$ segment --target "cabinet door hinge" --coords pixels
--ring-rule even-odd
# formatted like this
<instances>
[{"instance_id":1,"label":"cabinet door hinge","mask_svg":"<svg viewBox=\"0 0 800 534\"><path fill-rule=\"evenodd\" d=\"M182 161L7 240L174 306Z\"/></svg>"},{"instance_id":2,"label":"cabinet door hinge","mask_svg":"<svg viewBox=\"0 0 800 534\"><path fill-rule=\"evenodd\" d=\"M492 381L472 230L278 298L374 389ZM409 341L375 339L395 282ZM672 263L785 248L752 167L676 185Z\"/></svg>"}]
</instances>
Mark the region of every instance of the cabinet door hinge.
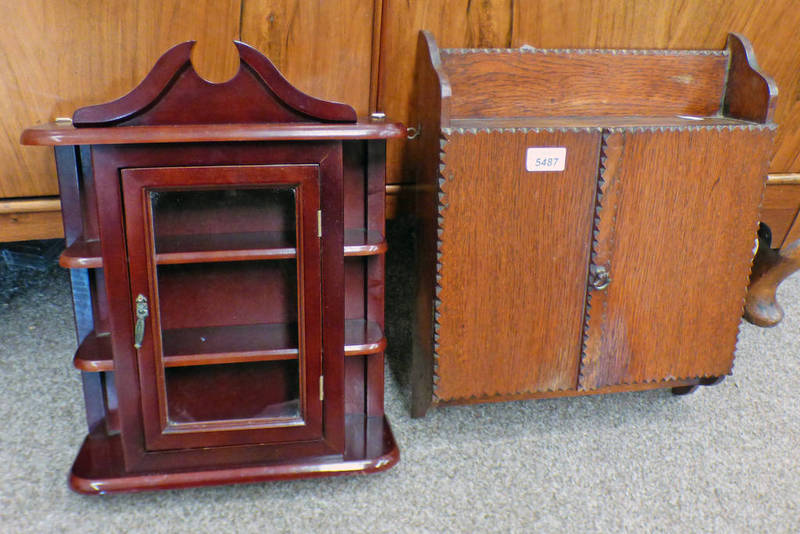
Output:
<instances>
[{"instance_id":1,"label":"cabinet door hinge","mask_svg":"<svg viewBox=\"0 0 800 534\"><path fill-rule=\"evenodd\" d=\"M319 381L320 401L324 401L324 375L321 375Z\"/></svg>"},{"instance_id":2,"label":"cabinet door hinge","mask_svg":"<svg viewBox=\"0 0 800 534\"><path fill-rule=\"evenodd\" d=\"M317 210L317 234L320 239L322 236L322 214L321 210Z\"/></svg>"}]
</instances>

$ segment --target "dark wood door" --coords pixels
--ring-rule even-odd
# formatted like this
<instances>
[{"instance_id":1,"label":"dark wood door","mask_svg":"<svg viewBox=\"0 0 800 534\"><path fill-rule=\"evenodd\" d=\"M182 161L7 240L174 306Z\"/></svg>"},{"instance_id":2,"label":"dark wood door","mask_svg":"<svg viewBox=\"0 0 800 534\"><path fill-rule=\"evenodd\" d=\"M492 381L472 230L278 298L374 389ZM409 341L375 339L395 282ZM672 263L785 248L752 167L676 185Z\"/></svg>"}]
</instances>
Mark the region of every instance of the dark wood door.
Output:
<instances>
[{"instance_id":1,"label":"dark wood door","mask_svg":"<svg viewBox=\"0 0 800 534\"><path fill-rule=\"evenodd\" d=\"M121 170L132 303L131 313L141 394L145 449L150 451L275 442L306 441L323 437L322 383L322 352L320 166L308 165L270 165L130 168Z\"/></svg>"}]
</instances>

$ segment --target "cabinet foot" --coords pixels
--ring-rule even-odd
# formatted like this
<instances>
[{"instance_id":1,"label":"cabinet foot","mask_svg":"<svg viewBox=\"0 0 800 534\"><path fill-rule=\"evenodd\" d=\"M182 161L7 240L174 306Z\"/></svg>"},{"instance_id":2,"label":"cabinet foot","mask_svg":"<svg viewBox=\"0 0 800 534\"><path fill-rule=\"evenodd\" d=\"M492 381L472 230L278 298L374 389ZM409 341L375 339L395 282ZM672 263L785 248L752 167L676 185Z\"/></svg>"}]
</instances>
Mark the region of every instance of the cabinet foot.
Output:
<instances>
[{"instance_id":1,"label":"cabinet foot","mask_svg":"<svg viewBox=\"0 0 800 534\"><path fill-rule=\"evenodd\" d=\"M671 390L673 395L678 396L688 395L694 392L700 386L697 384L693 385L674 387Z\"/></svg>"},{"instance_id":2,"label":"cabinet foot","mask_svg":"<svg viewBox=\"0 0 800 534\"><path fill-rule=\"evenodd\" d=\"M699 379L697 383L681 386L673 387L671 390L673 395L680 396L691 394L697 390L701 386L711 386L719 384L724 380L725 376L720 376L716 377L706 377Z\"/></svg>"},{"instance_id":3,"label":"cabinet foot","mask_svg":"<svg viewBox=\"0 0 800 534\"><path fill-rule=\"evenodd\" d=\"M776 298L777 289L782 282L800 268L800 238L778 250L770 248L770 242L764 238L764 232L759 230L759 248L754 260L750 284L745 305L744 318L752 324L763 327L771 327L777 325L783 318L784 312Z\"/></svg>"}]
</instances>

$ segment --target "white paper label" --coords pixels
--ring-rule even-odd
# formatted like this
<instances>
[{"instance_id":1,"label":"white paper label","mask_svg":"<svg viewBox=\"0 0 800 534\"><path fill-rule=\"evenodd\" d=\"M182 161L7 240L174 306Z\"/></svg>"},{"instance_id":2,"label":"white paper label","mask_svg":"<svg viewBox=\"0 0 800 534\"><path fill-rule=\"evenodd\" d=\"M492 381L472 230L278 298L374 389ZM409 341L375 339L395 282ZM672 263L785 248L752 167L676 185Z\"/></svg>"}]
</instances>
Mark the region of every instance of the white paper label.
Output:
<instances>
[{"instance_id":1,"label":"white paper label","mask_svg":"<svg viewBox=\"0 0 800 534\"><path fill-rule=\"evenodd\" d=\"M566 151L566 147L528 147L526 154L526 170L530 172L561 171L565 170Z\"/></svg>"}]
</instances>

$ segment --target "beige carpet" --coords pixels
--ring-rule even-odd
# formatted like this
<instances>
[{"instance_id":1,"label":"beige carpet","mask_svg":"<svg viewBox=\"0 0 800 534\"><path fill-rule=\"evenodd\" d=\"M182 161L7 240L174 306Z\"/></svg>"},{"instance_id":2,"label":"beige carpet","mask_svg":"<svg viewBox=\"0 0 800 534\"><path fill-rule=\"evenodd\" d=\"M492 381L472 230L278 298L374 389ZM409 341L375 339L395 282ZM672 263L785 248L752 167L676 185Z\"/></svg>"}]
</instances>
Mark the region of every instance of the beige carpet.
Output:
<instances>
[{"instance_id":1,"label":"beige carpet","mask_svg":"<svg viewBox=\"0 0 800 534\"><path fill-rule=\"evenodd\" d=\"M674 397L665 391L437 409L423 420L409 419L405 388L408 323L408 275L400 266L407 249L400 244L390 258L391 366L387 368L387 411L403 454L400 464L386 474L100 497L79 496L67 490L66 475L85 432L79 377L70 362L75 347L67 276L60 270L0 275L0 418L0 532L140 532L144 533L311 532L631 532L798 533L800 522L800 275L784 283L780 296L788 314L782 326L764 330L743 323L733 377L686 397Z\"/></svg>"}]
</instances>

